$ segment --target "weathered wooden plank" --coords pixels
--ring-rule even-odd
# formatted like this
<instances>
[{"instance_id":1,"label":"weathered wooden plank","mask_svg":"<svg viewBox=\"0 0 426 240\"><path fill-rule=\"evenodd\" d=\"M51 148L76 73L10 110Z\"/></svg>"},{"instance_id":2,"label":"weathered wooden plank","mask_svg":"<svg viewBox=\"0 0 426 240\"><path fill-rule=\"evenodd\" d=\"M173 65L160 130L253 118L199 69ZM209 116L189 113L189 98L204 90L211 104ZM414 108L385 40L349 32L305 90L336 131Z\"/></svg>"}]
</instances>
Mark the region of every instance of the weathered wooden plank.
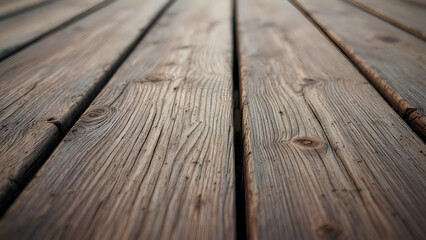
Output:
<instances>
[{"instance_id":1,"label":"weathered wooden plank","mask_svg":"<svg viewBox=\"0 0 426 240\"><path fill-rule=\"evenodd\" d=\"M426 208L424 204L425 193L425 145L340 52L295 8L288 1L274 0L240 0L238 5L241 81L245 151L246 197L249 236L254 239L423 239L426 233L424 229Z\"/></svg>"},{"instance_id":2,"label":"weathered wooden plank","mask_svg":"<svg viewBox=\"0 0 426 240\"><path fill-rule=\"evenodd\" d=\"M426 8L426 0L401 0L403 1L416 6Z\"/></svg>"},{"instance_id":3,"label":"weathered wooden plank","mask_svg":"<svg viewBox=\"0 0 426 240\"><path fill-rule=\"evenodd\" d=\"M345 0L351 3L397 26L426 41L426 8L424 5L423 7L409 2L398 0Z\"/></svg>"},{"instance_id":4,"label":"weathered wooden plank","mask_svg":"<svg viewBox=\"0 0 426 240\"><path fill-rule=\"evenodd\" d=\"M166 0L162 1L152 0L125 0L113 4L62 30L37 43L0 63L0 209L4 209L22 185L34 172L45 159L45 155L52 149L90 103L94 96L105 83L116 66L141 34L141 29L145 28L165 4Z\"/></svg>"},{"instance_id":5,"label":"weathered wooden plank","mask_svg":"<svg viewBox=\"0 0 426 240\"><path fill-rule=\"evenodd\" d=\"M54 0L0 0L0 20L3 19L10 17L18 13L28 10L37 6L40 6L49 2L53 1Z\"/></svg>"},{"instance_id":6,"label":"weathered wooden plank","mask_svg":"<svg viewBox=\"0 0 426 240\"><path fill-rule=\"evenodd\" d=\"M0 59L4 58L32 42L44 36L48 33L62 25L69 23L79 18L83 15L89 12L113 1L114 0L60 0L36 9L18 15L14 17L8 18L0 21Z\"/></svg>"},{"instance_id":7,"label":"weathered wooden plank","mask_svg":"<svg viewBox=\"0 0 426 240\"><path fill-rule=\"evenodd\" d=\"M235 235L234 164L232 115L232 78L231 4L226 0L184 0L175 2L133 53L71 130L46 164L5 215L0 224L0 237L27 239L75 238L106 239L232 239Z\"/></svg>"},{"instance_id":8,"label":"weathered wooden plank","mask_svg":"<svg viewBox=\"0 0 426 240\"><path fill-rule=\"evenodd\" d=\"M415 37L345 2L338 0L300 0L293 2L308 13L313 19L346 54L369 79L394 108L419 135L422 139L426 140L426 118L425 114L426 106L426 76L425 72L426 60L426 43L422 40Z\"/></svg>"}]
</instances>

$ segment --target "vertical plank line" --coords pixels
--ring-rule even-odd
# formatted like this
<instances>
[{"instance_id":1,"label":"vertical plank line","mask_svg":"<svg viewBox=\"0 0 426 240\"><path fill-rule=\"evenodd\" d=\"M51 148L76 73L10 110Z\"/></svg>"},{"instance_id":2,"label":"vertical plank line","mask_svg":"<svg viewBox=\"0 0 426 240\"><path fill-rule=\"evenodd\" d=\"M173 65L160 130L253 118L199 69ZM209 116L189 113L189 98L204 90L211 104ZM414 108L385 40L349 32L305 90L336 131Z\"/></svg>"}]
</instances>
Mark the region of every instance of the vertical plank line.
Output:
<instances>
[{"instance_id":1,"label":"vertical plank line","mask_svg":"<svg viewBox=\"0 0 426 240\"><path fill-rule=\"evenodd\" d=\"M239 49L237 11L237 0L232 0L232 21L233 53L233 70L234 96L233 100L234 114L234 138L235 166L235 176L236 182L235 186L236 196L236 214L237 228L236 232L238 240L247 239L246 212L245 184L244 177L244 156L242 128L241 102L240 89L240 80L241 82L240 74Z\"/></svg>"}]
</instances>

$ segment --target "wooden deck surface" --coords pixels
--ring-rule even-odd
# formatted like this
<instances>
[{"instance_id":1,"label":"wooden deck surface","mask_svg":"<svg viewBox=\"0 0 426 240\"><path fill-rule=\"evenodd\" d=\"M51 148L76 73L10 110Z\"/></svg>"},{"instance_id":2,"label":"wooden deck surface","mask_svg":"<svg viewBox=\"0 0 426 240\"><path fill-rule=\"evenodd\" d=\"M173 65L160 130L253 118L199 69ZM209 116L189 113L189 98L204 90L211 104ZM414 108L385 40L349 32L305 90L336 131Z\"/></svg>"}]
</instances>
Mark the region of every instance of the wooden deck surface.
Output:
<instances>
[{"instance_id":1,"label":"wooden deck surface","mask_svg":"<svg viewBox=\"0 0 426 240\"><path fill-rule=\"evenodd\" d=\"M419 0L43 0L0 1L0 239L366 239L426 239L426 3Z\"/></svg>"}]
</instances>

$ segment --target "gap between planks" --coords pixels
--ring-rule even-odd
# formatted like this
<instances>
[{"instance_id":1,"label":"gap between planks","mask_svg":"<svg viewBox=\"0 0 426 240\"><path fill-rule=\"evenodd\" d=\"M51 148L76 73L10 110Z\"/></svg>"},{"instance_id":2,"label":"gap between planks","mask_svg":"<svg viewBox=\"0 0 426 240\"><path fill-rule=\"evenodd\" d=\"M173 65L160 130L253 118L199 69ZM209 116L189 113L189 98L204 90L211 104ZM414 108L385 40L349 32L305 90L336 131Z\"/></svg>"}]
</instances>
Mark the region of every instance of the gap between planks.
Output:
<instances>
[{"instance_id":1,"label":"gap between planks","mask_svg":"<svg viewBox=\"0 0 426 240\"><path fill-rule=\"evenodd\" d=\"M244 168L244 149L243 144L244 142L242 130L243 123L242 122L241 98L240 83L241 80L240 75L239 48L238 35L238 27L237 0L232 0L232 27L233 49L233 72L234 94L233 100L234 110L234 142L235 164L235 189L236 199L235 197L236 205L236 231L237 239L247 239L249 238L247 230L246 213L246 200Z\"/></svg>"},{"instance_id":2,"label":"gap between planks","mask_svg":"<svg viewBox=\"0 0 426 240\"><path fill-rule=\"evenodd\" d=\"M13 17L14 17L18 15L46 5L58 0L34 0L32 4L31 1L27 1L27 3L25 3L14 5L17 2L19 2L19 0L14 1L6 0L7 1L6 6L9 2L10 5L5 7L4 6L4 3L1 3L0 8L4 8L0 11L0 21L3 20Z\"/></svg>"},{"instance_id":3,"label":"gap between planks","mask_svg":"<svg viewBox=\"0 0 426 240\"><path fill-rule=\"evenodd\" d=\"M0 50L0 62L18 53L27 47L67 27L80 20L105 7L116 1L117 0L105 0L85 9L81 12L74 15L60 23L59 25L53 26L49 29L41 29L32 28L28 31L24 33L18 33L16 43L11 44L7 43L8 39L5 40L1 39ZM25 11L20 14L5 18L1 19L5 22L1 23L6 25L6 30L11 26L13 26L13 20L17 18L21 17L25 14L32 14L34 11ZM39 7L30 9L36 11L40 11L44 10L40 7L50 7L51 3L56 3L57 0L43 2ZM29 23L26 24L18 26L18 30ZM13 29L13 33L17 33ZM55 19L56 22L59 19ZM16 25L14 28L16 29Z\"/></svg>"},{"instance_id":4,"label":"gap between planks","mask_svg":"<svg viewBox=\"0 0 426 240\"><path fill-rule=\"evenodd\" d=\"M361 0L343 0L349 3L358 8L395 26L396 27L401 29L414 36L426 41L426 36L425 29L422 25L426 19L425 9L419 6L413 5L407 2L401 0L394 2L391 1L390 4L406 4L409 6L398 6L401 8L394 9L397 11L392 13L374 6L369 6L368 2L364 2ZM405 11L407 14L412 13L410 21L405 20L407 19L399 19L398 16L393 15L400 12ZM387 4L385 1L378 3Z\"/></svg>"},{"instance_id":5,"label":"gap between planks","mask_svg":"<svg viewBox=\"0 0 426 240\"><path fill-rule=\"evenodd\" d=\"M416 78L412 76L407 76L407 71L403 67L399 66L400 70L395 73L390 74L382 74L379 69L373 68L374 64L372 59L365 59L354 52L358 49L354 48L352 43L348 42L341 32L330 30L328 24L315 17L308 8L302 4L301 0L287 0L300 12L338 49L340 53L344 55L352 64L372 85L383 98L401 117L422 140L426 142L426 134L424 110L422 104L415 100L417 95L415 94L421 94L421 86L415 81L409 83L418 88L411 89L412 95L407 95L407 90L402 89L397 85L399 81ZM406 37L412 37L412 39L420 42L423 40L397 27L393 28L403 34L407 33ZM341 2L347 4L352 7L358 9L347 1ZM376 17L368 12L364 12L374 19ZM391 24L385 21L382 24ZM385 62L391 60L389 59L384 59ZM387 41L394 41L392 38ZM394 74L400 78L395 78ZM380 23L383 21L378 19ZM416 76L417 78L423 76Z\"/></svg>"}]
</instances>

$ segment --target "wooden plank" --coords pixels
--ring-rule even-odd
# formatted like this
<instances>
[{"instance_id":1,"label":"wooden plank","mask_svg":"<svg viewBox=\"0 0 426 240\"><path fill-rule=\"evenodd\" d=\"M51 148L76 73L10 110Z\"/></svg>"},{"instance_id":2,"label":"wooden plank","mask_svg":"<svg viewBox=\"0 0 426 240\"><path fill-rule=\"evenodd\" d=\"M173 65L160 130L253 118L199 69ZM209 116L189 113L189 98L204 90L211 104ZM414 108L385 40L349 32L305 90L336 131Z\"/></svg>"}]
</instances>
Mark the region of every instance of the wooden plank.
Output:
<instances>
[{"instance_id":1,"label":"wooden plank","mask_svg":"<svg viewBox=\"0 0 426 240\"><path fill-rule=\"evenodd\" d=\"M419 7L426 8L426 0L401 0L408 3Z\"/></svg>"},{"instance_id":2,"label":"wooden plank","mask_svg":"<svg viewBox=\"0 0 426 240\"><path fill-rule=\"evenodd\" d=\"M426 77L425 72L426 46L425 42L347 3L337 0L298 0L295 4L309 15L345 53L368 78L376 88L419 135L422 139L426 140L426 118L425 114L426 106Z\"/></svg>"},{"instance_id":3,"label":"wooden plank","mask_svg":"<svg viewBox=\"0 0 426 240\"><path fill-rule=\"evenodd\" d=\"M0 209L4 209L26 180L33 175L40 165L45 160L46 156L70 128L108 79L116 66L127 53L128 49L135 43L143 30L156 15L165 4L166 0L161 1L153 0L125 0L113 4L62 30L13 56L0 63Z\"/></svg>"},{"instance_id":4,"label":"wooden plank","mask_svg":"<svg viewBox=\"0 0 426 240\"><path fill-rule=\"evenodd\" d=\"M60 0L25 13L0 21L0 59L4 58L32 42L36 41L50 32L60 27L60 26L68 24L78 19L84 15L100 7L113 1L114 0Z\"/></svg>"},{"instance_id":5,"label":"wooden plank","mask_svg":"<svg viewBox=\"0 0 426 240\"><path fill-rule=\"evenodd\" d=\"M409 2L398 0L345 0L359 7L364 10L369 12L399 27L424 40L426 40L426 8L424 5L423 7Z\"/></svg>"},{"instance_id":6,"label":"wooden plank","mask_svg":"<svg viewBox=\"0 0 426 240\"><path fill-rule=\"evenodd\" d=\"M226 0L176 1L146 37L71 130L46 164L5 215L0 224L0 238L35 239L67 238L114 239L231 239L235 238L234 161L232 115L232 78L231 4Z\"/></svg>"},{"instance_id":7,"label":"wooden plank","mask_svg":"<svg viewBox=\"0 0 426 240\"><path fill-rule=\"evenodd\" d=\"M35 7L43 5L50 2L55 1L53 0L0 0L0 20L11 17L17 14L25 11Z\"/></svg>"},{"instance_id":8,"label":"wooden plank","mask_svg":"<svg viewBox=\"0 0 426 240\"><path fill-rule=\"evenodd\" d=\"M246 199L249 237L255 239L424 239L426 233L424 229L426 208L424 204L425 193L425 145L340 52L295 8L288 1L274 0L239 0L238 5L241 89L243 112L243 128L245 152Z\"/></svg>"}]
</instances>

